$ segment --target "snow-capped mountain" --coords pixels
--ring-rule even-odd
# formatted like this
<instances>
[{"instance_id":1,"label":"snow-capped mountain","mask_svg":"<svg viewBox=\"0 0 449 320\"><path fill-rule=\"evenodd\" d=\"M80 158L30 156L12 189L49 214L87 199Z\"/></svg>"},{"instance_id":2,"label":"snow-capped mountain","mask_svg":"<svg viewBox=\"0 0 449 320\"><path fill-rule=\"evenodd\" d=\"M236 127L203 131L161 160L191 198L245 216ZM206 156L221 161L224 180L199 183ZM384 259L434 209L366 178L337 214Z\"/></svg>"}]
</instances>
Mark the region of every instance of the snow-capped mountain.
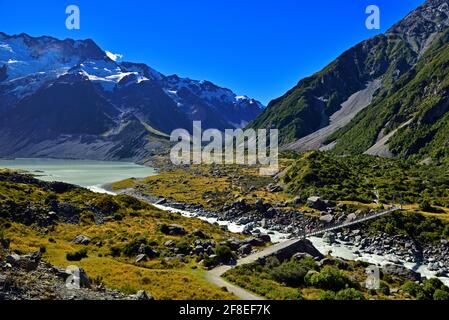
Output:
<instances>
[{"instance_id":1,"label":"snow-capped mountain","mask_svg":"<svg viewBox=\"0 0 449 320\"><path fill-rule=\"evenodd\" d=\"M129 158L141 158L161 145L167 134L178 128L192 129L192 120L201 120L205 129L210 128L226 129L243 127L261 113L263 106L256 100L237 95L230 90L219 87L208 81L198 81L176 76L166 76L144 64L117 61L111 53L103 51L91 40L60 40L50 37L34 37L24 34L10 36L0 32L0 156L41 156L106 159Z\"/></svg>"}]
</instances>

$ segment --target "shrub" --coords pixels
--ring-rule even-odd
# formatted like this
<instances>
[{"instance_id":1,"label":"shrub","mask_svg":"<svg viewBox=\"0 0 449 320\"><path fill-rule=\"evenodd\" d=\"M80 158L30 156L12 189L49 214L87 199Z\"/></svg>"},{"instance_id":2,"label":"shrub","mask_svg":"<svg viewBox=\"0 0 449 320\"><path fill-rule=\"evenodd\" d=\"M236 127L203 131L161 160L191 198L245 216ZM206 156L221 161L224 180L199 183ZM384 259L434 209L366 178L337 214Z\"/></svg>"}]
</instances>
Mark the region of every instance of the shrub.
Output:
<instances>
[{"instance_id":1,"label":"shrub","mask_svg":"<svg viewBox=\"0 0 449 320\"><path fill-rule=\"evenodd\" d=\"M433 209L429 201L427 200L423 200L420 204L419 208L421 211L428 212L432 212Z\"/></svg>"},{"instance_id":2,"label":"shrub","mask_svg":"<svg viewBox=\"0 0 449 320\"><path fill-rule=\"evenodd\" d=\"M45 245L40 245L39 248L39 252L42 254L46 253L47 250Z\"/></svg>"},{"instance_id":3,"label":"shrub","mask_svg":"<svg viewBox=\"0 0 449 320\"><path fill-rule=\"evenodd\" d=\"M164 234L169 234L169 229L168 225L164 224L161 224L159 227L159 231L163 233Z\"/></svg>"},{"instance_id":4,"label":"shrub","mask_svg":"<svg viewBox=\"0 0 449 320\"><path fill-rule=\"evenodd\" d=\"M136 239L124 245L123 249L122 250L123 254L129 257L135 256L141 253L141 249L142 247L144 253L151 257L153 255L154 251L153 251L150 243L144 238L139 238L141 239Z\"/></svg>"},{"instance_id":5,"label":"shrub","mask_svg":"<svg viewBox=\"0 0 449 320\"><path fill-rule=\"evenodd\" d=\"M180 254L184 254L186 255L190 254L191 248L190 244L185 240L182 240L176 243L176 248L178 249L178 253Z\"/></svg>"},{"instance_id":6,"label":"shrub","mask_svg":"<svg viewBox=\"0 0 449 320\"><path fill-rule=\"evenodd\" d=\"M448 301L449 299L449 293L443 290L439 289L436 289L433 295L433 300L439 300Z\"/></svg>"},{"instance_id":7,"label":"shrub","mask_svg":"<svg viewBox=\"0 0 449 320\"><path fill-rule=\"evenodd\" d=\"M227 263L237 258L235 254L228 246L224 245L220 245L216 247L215 252L219 261L224 262L222 263Z\"/></svg>"},{"instance_id":8,"label":"shrub","mask_svg":"<svg viewBox=\"0 0 449 320\"><path fill-rule=\"evenodd\" d=\"M280 262L279 259L274 256L270 256L266 259L265 263L265 267L270 270L271 270L276 267L280 266Z\"/></svg>"},{"instance_id":9,"label":"shrub","mask_svg":"<svg viewBox=\"0 0 449 320\"><path fill-rule=\"evenodd\" d=\"M356 283L349 278L341 271L333 267L329 266L325 266L320 272L316 272L312 274L306 278L307 284L314 287L323 289L328 290L336 291L351 287L358 287Z\"/></svg>"},{"instance_id":10,"label":"shrub","mask_svg":"<svg viewBox=\"0 0 449 320\"><path fill-rule=\"evenodd\" d=\"M83 259L88 257L88 253L86 248L84 248L78 251L72 252L66 254L66 259L69 261L80 261Z\"/></svg>"},{"instance_id":11,"label":"shrub","mask_svg":"<svg viewBox=\"0 0 449 320\"><path fill-rule=\"evenodd\" d=\"M363 294L359 291L353 288L347 288L349 289L344 289L339 291L335 296L335 299L338 300L366 300Z\"/></svg>"},{"instance_id":12,"label":"shrub","mask_svg":"<svg viewBox=\"0 0 449 320\"><path fill-rule=\"evenodd\" d=\"M379 293L380 291L382 294L387 296L390 295L390 288L387 282L383 281L380 281Z\"/></svg>"},{"instance_id":13,"label":"shrub","mask_svg":"<svg viewBox=\"0 0 449 320\"><path fill-rule=\"evenodd\" d=\"M271 277L276 281L292 287L298 287L304 283L304 279L306 275L309 270L295 261L283 262L280 266L274 268L270 273Z\"/></svg>"},{"instance_id":14,"label":"shrub","mask_svg":"<svg viewBox=\"0 0 449 320\"><path fill-rule=\"evenodd\" d=\"M420 285L412 281L408 280L402 285L401 289L406 293L413 297L417 297L419 293L422 293L423 291Z\"/></svg>"},{"instance_id":15,"label":"shrub","mask_svg":"<svg viewBox=\"0 0 449 320\"><path fill-rule=\"evenodd\" d=\"M432 298L436 290L446 290L447 292L447 286L446 288L442 281L437 278L432 278L430 279L426 279L423 284L423 290L427 297Z\"/></svg>"},{"instance_id":16,"label":"shrub","mask_svg":"<svg viewBox=\"0 0 449 320\"><path fill-rule=\"evenodd\" d=\"M208 256L207 256L203 259L203 263L202 261L204 267L208 268L213 267L217 265L217 260Z\"/></svg>"},{"instance_id":17,"label":"shrub","mask_svg":"<svg viewBox=\"0 0 449 320\"><path fill-rule=\"evenodd\" d=\"M129 208L130 208L133 210L141 210L145 209L149 207L146 203L135 198L127 195L121 195L117 196L117 199L122 202L124 207Z\"/></svg>"},{"instance_id":18,"label":"shrub","mask_svg":"<svg viewBox=\"0 0 449 320\"><path fill-rule=\"evenodd\" d=\"M90 224L94 224L95 222L95 214L90 211L85 211L81 213L80 218L80 222L81 224L85 224L89 225Z\"/></svg>"},{"instance_id":19,"label":"shrub","mask_svg":"<svg viewBox=\"0 0 449 320\"><path fill-rule=\"evenodd\" d=\"M111 247L110 250L110 255L113 257L119 257L121 254L121 249L118 247Z\"/></svg>"},{"instance_id":20,"label":"shrub","mask_svg":"<svg viewBox=\"0 0 449 320\"><path fill-rule=\"evenodd\" d=\"M114 214L113 217L115 221L122 221L124 217L123 218L123 214L117 212L117 213Z\"/></svg>"},{"instance_id":21,"label":"shrub","mask_svg":"<svg viewBox=\"0 0 449 320\"><path fill-rule=\"evenodd\" d=\"M323 292L322 292L319 298L319 300L323 300L327 301L331 300L335 300L336 296L336 294L332 291L325 291Z\"/></svg>"},{"instance_id":22,"label":"shrub","mask_svg":"<svg viewBox=\"0 0 449 320\"><path fill-rule=\"evenodd\" d=\"M118 204L115 202L111 196L100 196L94 200L92 204L93 206L101 212L106 215L111 215L115 213L119 208Z\"/></svg>"}]
</instances>

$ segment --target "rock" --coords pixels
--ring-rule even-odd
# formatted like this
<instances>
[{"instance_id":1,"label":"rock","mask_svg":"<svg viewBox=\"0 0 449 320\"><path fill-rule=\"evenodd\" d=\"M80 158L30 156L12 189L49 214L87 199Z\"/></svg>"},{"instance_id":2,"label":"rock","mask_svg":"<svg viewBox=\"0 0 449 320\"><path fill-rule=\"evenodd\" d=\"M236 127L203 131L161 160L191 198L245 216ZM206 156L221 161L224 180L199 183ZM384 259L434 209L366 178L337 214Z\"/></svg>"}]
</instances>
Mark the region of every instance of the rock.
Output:
<instances>
[{"instance_id":1,"label":"rock","mask_svg":"<svg viewBox=\"0 0 449 320\"><path fill-rule=\"evenodd\" d=\"M197 255L203 254L204 252L204 247L200 245L196 246L193 250L193 253Z\"/></svg>"},{"instance_id":2,"label":"rock","mask_svg":"<svg viewBox=\"0 0 449 320\"><path fill-rule=\"evenodd\" d=\"M264 242L264 243L268 243L271 242L271 237L267 234L259 234L257 238Z\"/></svg>"},{"instance_id":3,"label":"rock","mask_svg":"<svg viewBox=\"0 0 449 320\"><path fill-rule=\"evenodd\" d=\"M169 248L172 247L176 246L176 241L172 240L170 240L166 242L165 241L164 246Z\"/></svg>"},{"instance_id":4,"label":"rock","mask_svg":"<svg viewBox=\"0 0 449 320\"><path fill-rule=\"evenodd\" d=\"M245 255L251 254L252 250L252 246L250 244L246 244L242 246L241 246L238 250L240 254Z\"/></svg>"},{"instance_id":5,"label":"rock","mask_svg":"<svg viewBox=\"0 0 449 320\"><path fill-rule=\"evenodd\" d=\"M283 248L279 250L275 253L271 255L276 257L280 262L288 260L296 254L299 253L306 253L313 257L316 260L320 260L324 258L324 257L313 245L309 240L298 240L288 246ZM263 260L265 259L260 259Z\"/></svg>"},{"instance_id":6,"label":"rock","mask_svg":"<svg viewBox=\"0 0 449 320\"><path fill-rule=\"evenodd\" d=\"M208 239L209 237L205 234L204 233L204 232L198 229L194 231L193 230L192 235L195 237L202 239Z\"/></svg>"},{"instance_id":7,"label":"rock","mask_svg":"<svg viewBox=\"0 0 449 320\"><path fill-rule=\"evenodd\" d=\"M266 243L263 240L258 237L259 238L248 238L241 241L241 245L243 245L248 244L252 246L262 246Z\"/></svg>"},{"instance_id":8,"label":"rock","mask_svg":"<svg viewBox=\"0 0 449 320\"><path fill-rule=\"evenodd\" d=\"M144 262L148 261L148 255L144 254L139 254L136 258L135 262L137 263Z\"/></svg>"},{"instance_id":9,"label":"rock","mask_svg":"<svg viewBox=\"0 0 449 320\"><path fill-rule=\"evenodd\" d=\"M351 222L357 219L357 218L356 214L352 213L350 214L346 217L346 222Z\"/></svg>"},{"instance_id":10,"label":"rock","mask_svg":"<svg viewBox=\"0 0 449 320\"><path fill-rule=\"evenodd\" d=\"M313 259L313 258L310 254L301 252L295 254L292 256L292 260L293 259L299 262L300 261L304 259L309 258Z\"/></svg>"},{"instance_id":11,"label":"rock","mask_svg":"<svg viewBox=\"0 0 449 320\"><path fill-rule=\"evenodd\" d=\"M258 211L259 209L259 211L264 209L264 200L262 198L258 198L255 203L255 206Z\"/></svg>"},{"instance_id":12,"label":"rock","mask_svg":"<svg viewBox=\"0 0 449 320\"><path fill-rule=\"evenodd\" d=\"M326 232L323 236L323 241L328 244L334 244L336 240L336 236L335 235L333 232Z\"/></svg>"},{"instance_id":13,"label":"rock","mask_svg":"<svg viewBox=\"0 0 449 320\"><path fill-rule=\"evenodd\" d=\"M146 252L146 245L143 243L141 243L139 247L138 252L140 254L145 254Z\"/></svg>"},{"instance_id":14,"label":"rock","mask_svg":"<svg viewBox=\"0 0 449 320\"><path fill-rule=\"evenodd\" d=\"M17 267L23 269L27 271L32 271L36 270L38 266L42 256L40 252L36 252L31 254L22 256L15 254L10 255L6 257L6 263L8 263L15 267Z\"/></svg>"},{"instance_id":15,"label":"rock","mask_svg":"<svg viewBox=\"0 0 449 320\"><path fill-rule=\"evenodd\" d=\"M91 238L88 237L83 235L78 235L73 241L74 244L83 245L89 245L91 241Z\"/></svg>"},{"instance_id":16,"label":"rock","mask_svg":"<svg viewBox=\"0 0 449 320\"><path fill-rule=\"evenodd\" d=\"M157 205L163 205L167 203L167 200L164 198L161 199L154 203Z\"/></svg>"},{"instance_id":17,"label":"rock","mask_svg":"<svg viewBox=\"0 0 449 320\"><path fill-rule=\"evenodd\" d=\"M174 224L167 226L167 228L168 234L173 235L177 235L181 236L186 234L185 228L179 225Z\"/></svg>"},{"instance_id":18,"label":"rock","mask_svg":"<svg viewBox=\"0 0 449 320\"><path fill-rule=\"evenodd\" d=\"M280 186L275 184L269 184L267 187L267 191L272 193L276 193L284 191L282 190L284 189Z\"/></svg>"},{"instance_id":19,"label":"rock","mask_svg":"<svg viewBox=\"0 0 449 320\"><path fill-rule=\"evenodd\" d=\"M5 260L7 264L8 263L11 264L12 266L13 264L13 266L18 264L21 258L20 255L14 253L12 254L7 256Z\"/></svg>"},{"instance_id":20,"label":"rock","mask_svg":"<svg viewBox=\"0 0 449 320\"><path fill-rule=\"evenodd\" d=\"M264 218L268 219L272 219L278 215L278 213L276 209L272 207L268 208L264 215Z\"/></svg>"},{"instance_id":21,"label":"rock","mask_svg":"<svg viewBox=\"0 0 449 320\"><path fill-rule=\"evenodd\" d=\"M145 291L143 290L141 290L136 293L136 294L131 296L132 301L133 300L144 301L150 301L155 300L154 298Z\"/></svg>"},{"instance_id":22,"label":"rock","mask_svg":"<svg viewBox=\"0 0 449 320\"><path fill-rule=\"evenodd\" d=\"M81 268L77 266L68 266L65 271L68 275L66 282L66 287L69 289L74 290L84 288L91 288L91 284L88 276L86 272Z\"/></svg>"},{"instance_id":23,"label":"rock","mask_svg":"<svg viewBox=\"0 0 449 320\"><path fill-rule=\"evenodd\" d=\"M440 268L439 264L435 262L432 262L428 264L428 269L431 271L438 271Z\"/></svg>"},{"instance_id":24,"label":"rock","mask_svg":"<svg viewBox=\"0 0 449 320\"><path fill-rule=\"evenodd\" d=\"M403 277L412 281L421 281L421 277L419 273L413 271L403 266L395 265L391 264L387 264L382 267L382 271L384 274L398 276Z\"/></svg>"},{"instance_id":25,"label":"rock","mask_svg":"<svg viewBox=\"0 0 449 320\"><path fill-rule=\"evenodd\" d=\"M327 209L327 205L326 204L321 198L316 196L312 196L307 199L307 205L311 208L318 210L323 211Z\"/></svg>"},{"instance_id":26,"label":"rock","mask_svg":"<svg viewBox=\"0 0 449 320\"><path fill-rule=\"evenodd\" d=\"M330 223L334 220L334 216L330 214L326 214L326 215L320 217L320 219L319 219L321 222Z\"/></svg>"},{"instance_id":27,"label":"rock","mask_svg":"<svg viewBox=\"0 0 449 320\"><path fill-rule=\"evenodd\" d=\"M296 197L288 203L291 205L294 206L300 206L302 203L302 201L300 197L298 196Z\"/></svg>"}]
</instances>

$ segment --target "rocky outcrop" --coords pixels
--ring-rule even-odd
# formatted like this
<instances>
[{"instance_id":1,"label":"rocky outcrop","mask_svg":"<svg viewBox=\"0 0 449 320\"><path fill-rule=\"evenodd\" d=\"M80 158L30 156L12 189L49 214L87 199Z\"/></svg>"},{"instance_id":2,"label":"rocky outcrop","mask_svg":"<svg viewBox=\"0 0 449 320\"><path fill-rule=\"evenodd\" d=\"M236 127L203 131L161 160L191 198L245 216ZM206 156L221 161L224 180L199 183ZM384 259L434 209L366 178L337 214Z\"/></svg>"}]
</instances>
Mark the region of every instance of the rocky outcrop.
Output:
<instances>
[{"instance_id":1,"label":"rocky outcrop","mask_svg":"<svg viewBox=\"0 0 449 320\"><path fill-rule=\"evenodd\" d=\"M421 277L420 274L413 271L403 266L390 264L386 265L382 267L382 272L385 274L393 276L397 276L402 277L408 279L412 281L421 281Z\"/></svg>"}]
</instances>

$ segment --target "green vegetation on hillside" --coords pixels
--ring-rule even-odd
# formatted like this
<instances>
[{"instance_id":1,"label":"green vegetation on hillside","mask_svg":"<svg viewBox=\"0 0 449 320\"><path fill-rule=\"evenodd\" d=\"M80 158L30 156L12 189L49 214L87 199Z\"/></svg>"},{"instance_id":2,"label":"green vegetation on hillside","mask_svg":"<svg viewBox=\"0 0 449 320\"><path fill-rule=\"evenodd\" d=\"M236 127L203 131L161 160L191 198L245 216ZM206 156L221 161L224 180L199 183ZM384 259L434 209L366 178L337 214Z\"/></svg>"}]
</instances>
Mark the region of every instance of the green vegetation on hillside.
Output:
<instances>
[{"instance_id":1,"label":"green vegetation on hillside","mask_svg":"<svg viewBox=\"0 0 449 320\"><path fill-rule=\"evenodd\" d=\"M448 156L449 112L449 30L446 30L433 44L420 59L414 68L404 74L396 81L389 86L385 86L370 106L359 113L350 124L338 131L329 138L327 142L337 140L334 152L340 154L361 154L374 145L381 134L385 135L398 129L389 141L389 148L392 153L404 158L416 155L417 158L423 159L429 157L439 159ZM412 121L403 126L408 121Z\"/></svg>"},{"instance_id":2,"label":"green vegetation on hillside","mask_svg":"<svg viewBox=\"0 0 449 320\"><path fill-rule=\"evenodd\" d=\"M29 176L1 170L0 175L0 240L9 239L11 250L22 254L40 251L45 261L62 268L75 264L84 269L91 279L99 279L107 287L131 294L144 289L157 299L234 299L234 296L213 286L204 279L205 272L199 263L205 256L199 254L189 255L196 241L214 241L219 244L233 236L218 227L196 219L185 218L180 215L161 211L147 204L128 196L115 196L93 193L85 189L59 183L48 183L39 181ZM183 232L165 234L162 225L175 225ZM80 235L87 236L91 240L85 245L74 243L74 239ZM148 258L136 263L136 256L142 252L146 253ZM189 253L182 258L178 256L186 249ZM172 241L173 246L166 246L167 241Z\"/></svg>"},{"instance_id":3,"label":"green vegetation on hillside","mask_svg":"<svg viewBox=\"0 0 449 320\"><path fill-rule=\"evenodd\" d=\"M426 200L433 206L449 208L449 172L446 165L420 165L410 161L386 159L362 155L358 156L344 157L322 152L311 152L302 155L298 155L296 161L284 174L283 181L287 187L287 191L296 195L300 195L302 199L312 196L321 196L329 200L344 201L356 201L366 203L373 203L378 192L380 202L386 204L403 202L405 204L419 204Z\"/></svg>"}]
</instances>

